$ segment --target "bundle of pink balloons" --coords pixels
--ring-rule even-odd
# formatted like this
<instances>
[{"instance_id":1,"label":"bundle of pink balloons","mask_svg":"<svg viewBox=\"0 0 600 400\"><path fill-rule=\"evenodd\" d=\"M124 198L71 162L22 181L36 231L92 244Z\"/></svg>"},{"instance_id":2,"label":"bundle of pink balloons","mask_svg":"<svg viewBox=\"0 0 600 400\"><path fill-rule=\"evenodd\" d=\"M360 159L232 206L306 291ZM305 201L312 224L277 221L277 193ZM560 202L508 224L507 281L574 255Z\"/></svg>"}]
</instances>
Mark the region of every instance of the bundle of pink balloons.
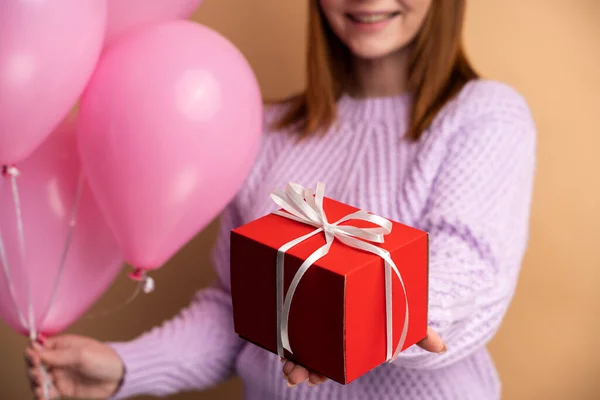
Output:
<instances>
[{"instance_id":1,"label":"bundle of pink balloons","mask_svg":"<svg viewBox=\"0 0 600 400\"><path fill-rule=\"evenodd\" d=\"M0 182L0 317L12 328L35 339L41 334L56 334L75 322L109 287L126 261L141 275L161 266L216 216L234 196L250 171L258 150L262 126L262 100L254 72L238 49L216 31L188 20L202 0L4 0L0 2L0 165L4 174Z\"/></svg>"}]
</instances>

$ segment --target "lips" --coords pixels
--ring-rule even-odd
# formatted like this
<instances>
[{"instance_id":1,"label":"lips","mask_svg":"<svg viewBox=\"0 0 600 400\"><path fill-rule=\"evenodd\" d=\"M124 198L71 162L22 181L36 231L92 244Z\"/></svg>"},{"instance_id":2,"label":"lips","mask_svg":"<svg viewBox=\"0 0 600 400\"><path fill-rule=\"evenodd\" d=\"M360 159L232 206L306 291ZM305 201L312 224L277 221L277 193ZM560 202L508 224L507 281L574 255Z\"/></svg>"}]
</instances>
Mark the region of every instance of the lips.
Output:
<instances>
[{"instance_id":1,"label":"lips","mask_svg":"<svg viewBox=\"0 0 600 400\"><path fill-rule=\"evenodd\" d=\"M356 23L367 24L373 24L385 21L393 18L401 14L398 12L379 12L377 13L347 13L346 16L352 21Z\"/></svg>"}]
</instances>

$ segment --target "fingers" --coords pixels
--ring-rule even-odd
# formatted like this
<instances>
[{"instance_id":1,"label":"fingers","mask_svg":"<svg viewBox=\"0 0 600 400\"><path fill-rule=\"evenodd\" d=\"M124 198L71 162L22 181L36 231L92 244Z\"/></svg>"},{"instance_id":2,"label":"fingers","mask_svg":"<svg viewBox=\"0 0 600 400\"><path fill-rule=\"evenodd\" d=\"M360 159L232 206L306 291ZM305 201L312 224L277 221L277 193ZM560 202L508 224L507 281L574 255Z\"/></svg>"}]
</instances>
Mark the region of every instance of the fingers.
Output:
<instances>
[{"instance_id":1,"label":"fingers","mask_svg":"<svg viewBox=\"0 0 600 400\"><path fill-rule=\"evenodd\" d=\"M285 377L287 378L292 371L296 364L290 361L286 360L282 360L284 363L282 370Z\"/></svg>"},{"instance_id":2,"label":"fingers","mask_svg":"<svg viewBox=\"0 0 600 400\"><path fill-rule=\"evenodd\" d=\"M308 383L307 381L308 386L315 386L325 382L327 379L326 377L320 374L311 371L309 374L309 378Z\"/></svg>"},{"instance_id":3,"label":"fingers","mask_svg":"<svg viewBox=\"0 0 600 400\"><path fill-rule=\"evenodd\" d=\"M305 368L297 364L296 363L288 376L288 386L293 387L308 380L309 376L309 371Z\"/></svg>"},{"instance_id":4,"label":"fingers","mask_svg":"<svg viewBox=\"0 0 600 400\"><path fill-rule=\"evenodd\" d=\"M45 400L56 399L58 398L58 394L52 383L52 378L48 375L44 374L39 366L37 367L33 367L28 369L27 374L29 378L32 391L33 391L36 399Z\"/></svg>"},{"instance_id":5,"label":"fingers","mask_svg":"<svg viewBox=\"0 0 600 400\"><path fill-rule=\"evenodd\" d=\"M24 356L27 368L26 367L26 371L32 390L39 384L41 374L39 368L41 364L39 353L33 349L33 346L28 346L25 350L25 354Z\"/></svg>"},{"instance_id":6,"label":"fingers","mask_svg":"<svg viewBox=\"0 0 600 400\"><path fill-rule=\"evenodd\" d=\"M281 360L284 364L282 370L284 377L287 381L287 385L290 387L294 387L299 384L305 382L310 386L315 386L324 382L328 379L327 378L315 372L310 371L304 367L288 360L282 359ZM428 326L426 338L417 343L418 346L425 350L433 353L444 354L447 349L445 344L440 335Z\"/></svg>"},{"instance_id":7,"label":"fingers","mask_svg":"<svg viewBox=\"0 0 600 400\"><path fill-rule=\"evenodd\" d=\"M41 368L30 368L27 372L28 376L33 387L36 387L41 386L44 382L44 378L45 378L40 369Z\"/></svg>"},{"instance_id":8,"label":"fingers","mask_svg":"<svg viewBox=\"0 0 600 400\"><path fill-rule=\"evenodd\" d=\"M59 399L58 394L51 383L51 377L42 371L42 363L46 364L43 356L46 352L39 343L33 342L28 345L25 350L25 359L27 367L27 375L29 379L31 388L34 394L36 400L44 400Z\"/></svg>"},{"instance_id":9,"label":"fingers","mask_svg":"<svg viewBox=\"0 0 600 400\"><path fill-rule=\"evenodd\" d=\"M27 347L25 350L25 357L26 365L29 367L39 366L40 362L40 359L39 352L35 350L31 347Z\"/></svg>"},{"instance_id":10,"label":"fingers","mask_svg":"<svg viewBox=\"0 0 600 400\"><path fill-rule=\"evenodd\" d=\"M447 350L444 342L438 333L434 331L430 326L427 330L427 335L425 339L417 343L418 346L427 351L434 353L444 354Z\"/></svg>"},{"instance_id":11,"label":"fingers","mask_svg":"<svg viewBox=\"0 0 600 400\"><path fill-rule=\"evenodd\" d=\"M51 368L56 367L73 367L77 366L80 362L80 358L78 352L67 349L65 350L45 350L41 352L39 356L42 363L47 366Z\"/></svg>"},{"instance_id":12,"label":"fingers","mask_svg":"<svg viewBox=\"0 0 600 400\"><path fill-rule=\"evenodd\" d=\"M70 347L69 345L73 339L73 335L63 335L50 337L45 338L43 347L46 349L50 349L52 350L62 348Z\"/></svg>"},{"instance_id":13,"label":"fingers","mask_svg":"<svg viewBox=\"0 0 600 400\"><path fill-rule=\"evenodd\" d=\"M282 360L284 363L282 370L284 377L287 381L287 387L294 387L299 384L307 382L308 386L315 386L322 383L326 381L327 378L315 372L310 371L304 367L293 362L288 360Z\"/></svg>"},{"instance_id":14,"label":"fingers","mask_svg":"<svg viewBox=\"0 0 600 400\"><path fill-rule=\"evenodd\" d=\"M46 394L43 386L40 386L35 389L34 393L35 397L35 400L52 400L59 399L59 395L55 388L53 386L48 389ZM44 395L48 394L48 396L47 397Z\"/></svg>"}]
</instances>

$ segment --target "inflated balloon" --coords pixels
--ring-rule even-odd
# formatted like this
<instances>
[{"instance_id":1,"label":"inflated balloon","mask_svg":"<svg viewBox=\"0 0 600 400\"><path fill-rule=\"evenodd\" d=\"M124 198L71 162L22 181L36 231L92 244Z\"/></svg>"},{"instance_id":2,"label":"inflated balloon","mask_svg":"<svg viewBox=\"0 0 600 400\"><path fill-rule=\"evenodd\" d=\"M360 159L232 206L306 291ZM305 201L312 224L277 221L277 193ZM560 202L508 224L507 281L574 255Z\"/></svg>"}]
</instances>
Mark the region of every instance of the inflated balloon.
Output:
<instances>
[{"instance_id":1,"label":"inflated balloon","mask_svg":"<svg viewBox=\"0 0 600 400\"><path fill-rule=\"evenodd\" d=\"M254 161L259 145L262 128L262 102L258 84L251 68L241 53L228 41L213 30L189 21L175 21L147 28L118 41L104 53L80 103L79 146L85 171L100 207L113 230L127 261L134 266L145 270L158 268L216 216L233 197L245 179Z\"/></svg>"},{"instance_id":2,"label":"inflated balloon","mask_svg":"<svg viewBox=\"0 0 600 400\"><path fill-rule=\"evenodd\" d=\"M130 32L147 24L165 22L178 19L184 19L190 17L197 8L201 4L202 0L107 0L108 6L108 11L106 40L109 44L115 39L124 34Z\"/></svg>"},{"instance_id":3,"label":"inflated balloon","mask_svg":"<svg viewBox=\"0 0 600 400\"><path fill-rule=\"evenodd\" d=\"M78 319L112 283L123 265L123 260L117 244L99 209L81 173L81 167L76 146L75 123L69 118L28 158L21 162L18 170L8 169L0 180L0 317L16 331L29 335L31 331L51 335L62 331Z\"/></svg>"},{"instance_id":4,"label":"inflated balloon","mask_svg":"<svg viewBox=\"0 0 600 400\"><path fill-rule=\"evenodd\" d=\"M16 163L27 157L53 130L74 106L94 69L103 45L106 19L106 0L1 0L0 5L0 165Z\"/></svg>"}]
</instances>

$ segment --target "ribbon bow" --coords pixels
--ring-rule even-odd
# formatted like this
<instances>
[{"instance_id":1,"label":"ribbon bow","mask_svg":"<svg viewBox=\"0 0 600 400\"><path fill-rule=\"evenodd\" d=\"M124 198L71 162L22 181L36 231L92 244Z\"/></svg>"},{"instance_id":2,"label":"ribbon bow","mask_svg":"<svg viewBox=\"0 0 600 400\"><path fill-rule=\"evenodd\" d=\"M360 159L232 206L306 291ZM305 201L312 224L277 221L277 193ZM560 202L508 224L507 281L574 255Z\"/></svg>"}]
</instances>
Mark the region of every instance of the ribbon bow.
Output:
<instances>
[{"instance_id":1,"label":"ribbon bow","mask_svg":"<svg viewBox=\"0 0 600 400\"><path fill-rule=\"evenodd\" d=\"M389 220L362 210L350 214L333 223L329 223L323 207L325 184L319 181L316 188L316 193L295 183L288 183L284 191L280 190L273 191L270 195L274 202L285 211L277 211L273 214L315 227L316 229L310 233L286 243L278 249L276 274L277 294L277 344L279 357L284 357L284 349L292 353L288 332L289 314L293 297L299 283L306 271L316 262L327 254L336 238L345 245L377 255L384 260L385 272L387 350L386 360L390 362L396 358L402 349L408 330L409 309L405 286L401 275L387 250L377 246L372 243L384 243L384 236L391 232L392 224ZM283 278L285 253L291 248L320 232L324 233L326 243L315 251L304 261L295 275L284 298L284 282ZM405 316L401 336L394 350L393 344L392 302L392 271L396 274L402 286L405 303ZM350 220L363 220L374 224L378 227L362 228L350 225L339 225Z\"/></svg>"}]
</instances>

